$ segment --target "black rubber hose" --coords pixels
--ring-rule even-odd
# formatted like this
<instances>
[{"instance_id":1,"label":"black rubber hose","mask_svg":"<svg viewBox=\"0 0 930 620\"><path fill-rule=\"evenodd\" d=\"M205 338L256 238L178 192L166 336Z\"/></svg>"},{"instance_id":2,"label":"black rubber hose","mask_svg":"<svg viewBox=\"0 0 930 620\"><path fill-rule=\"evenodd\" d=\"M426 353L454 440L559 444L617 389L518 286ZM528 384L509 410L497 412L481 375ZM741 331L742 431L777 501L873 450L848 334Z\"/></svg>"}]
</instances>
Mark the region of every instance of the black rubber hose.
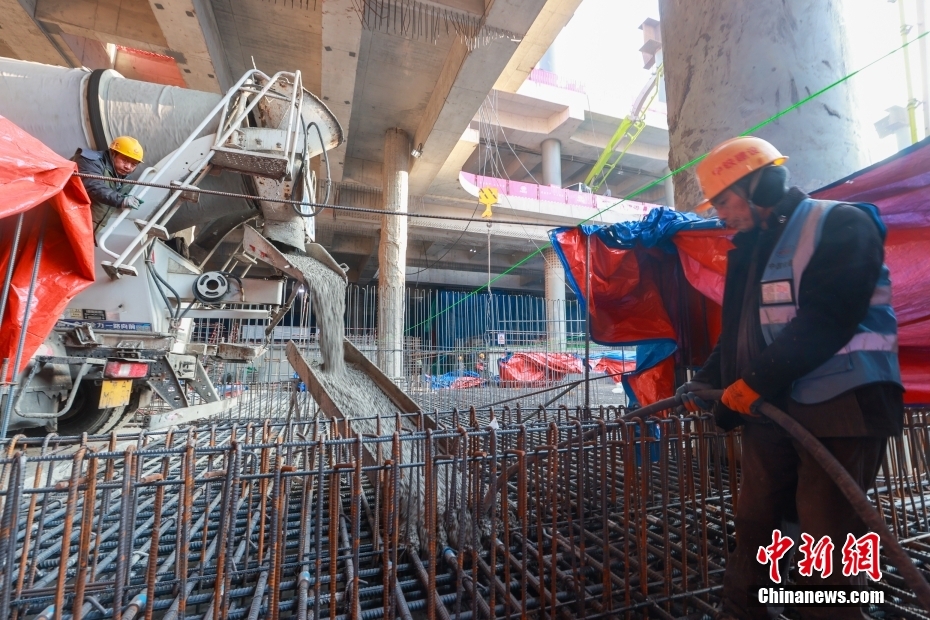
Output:
<instances>
[{"instance_id":1,"label":"black rubber hose","mask_svg":"<svg viewBox=\"0 0 930 620\"><path fill-rule=\"evenodd\" d=\"M179 294L157 271L154 267L150 267L150 273L170 291L176 298L178 306L172 316L175 320L179 319L180 307L182 302Z\"/></svg>"},{"instance_id":2,"label":"black rubber hose","mask_svg":"<svg viewBox=\"0 0 930 620\"><path fill-rule=\"evenodd\" d=\"M897 538L889 531L883 516L876 510L864 492L848 472L819 440L797 421L773 405L762 401L757 407L757 411L783 428L809 452L838 487L870 531L878 533L892 564L896 567L907 584L914 592L920 605L930 611L930 585L898 542ZM664 410L672 409L682 404L680 397L676 396L636 410L620 418L625 421L647 417ZM695 396L708 401L718 401L723 394L723 390L694 391Z\"/></svg>"},{"instance_id":3,"label":"black rubber hose","mask_svg":"<svg viewBox=\"0 0 930 620\"><path fill-rule=\"evenodd\" d=\"M171 315L174 316L174 312L166 295L159 281L152 276L153 279L153 283L162 298L164 302L166 307ZM152 274L153 268L150 261L146 259L145 264L147 269L151 276Z\"/></svg>"},{"instance_id":4,"label":"black rubber hose","mask_svg":"<svg viewBox=\"0 0 930 620\"><path fill-rule=\"evenodd\" d=\"M876 510L864 492L851 476L821 442L799 423L779 409L768 403L763 402L757 407L757 411L779 425L805 448L837 485L869 530L878 534L892 563L898 570L905 582L913 591L920 605L925 609L930 609L930 586L895 537L888 529L883 516ZM620 418L621 422L649 417L662 411L674 409L682 404L681 396L675 396L635 410ZM511 466L491 484L482 504L483 514L488 512L503 484L520 470L520 466ZM723 390L705 390L693 392L696 396L708 401L718 401L722 396ZM600 433L600 427L582 433L581 442L593 439ZM537 458L535 454L527 457L523 469L532 464ZM569 442L562 442L557 447L562 448L568 447ZM579 438L572 438L570 442L578 442Z\"/></svg>"},{"instance_id":5,"label":"black rubber hose","mask_svg":"<svg viewBox=\"0 0 930 620\"><path fill-rule=\"evenodd\" d=\"M108 146L105 134L101 112L101 105L99 99L99 88L102 75L107 70L101 69L92 71L87 83L86 94L86 104L94 149L100 151L105 150Z\"/></svg>"},{"instance_id":6,"label":"black rubber hose","mask_svg":"<svg viewBox=\"0 0 930 620\"><path fill-rule=\"evenodd\" d=\"M326 193L322 203L324 204L328 203L331 187L331 177L330 166L327 153L320 129L316 122L312 122L304 126L304 145L302 161L299 174L301 185L301 198L304 198L303 186L305 173L306 168L310 126L316 129L319 138L326 169ZM292 204L293 211L302 217L315 217L322 209L321 207L313 208L309 214L303 213L297 204Z\"/></svg>"},{"instance_id":7,"label":"black rubber hose","mask_svg":"<svg viewBox=\"0 0 930 620\"><path fill-rule=\"evenodd\" d=\"M331 191L331 176L330 167L327 150L323 141L322 133L318 125L315 121L311 121L307 128L307 132L311 126L316 130L320 143L327 174L325 182L326 188L326 194L323 203L328 203ZM307 143L307 136L305 131L305 147Z\"/></svg>"}]
</instances>

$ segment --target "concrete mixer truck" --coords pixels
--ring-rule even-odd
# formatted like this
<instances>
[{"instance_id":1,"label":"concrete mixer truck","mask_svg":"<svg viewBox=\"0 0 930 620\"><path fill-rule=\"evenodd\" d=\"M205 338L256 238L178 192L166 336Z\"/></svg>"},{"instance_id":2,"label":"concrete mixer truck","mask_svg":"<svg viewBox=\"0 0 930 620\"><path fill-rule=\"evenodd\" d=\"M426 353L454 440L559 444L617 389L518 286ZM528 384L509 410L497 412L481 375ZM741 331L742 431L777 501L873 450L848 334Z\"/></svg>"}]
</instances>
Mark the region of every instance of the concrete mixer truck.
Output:
<instances>
[{"instance_id":1,"label":"concrete mixer truck","mask_svg":"<svg viewBox=\"0 0 930 620\"><path fill-rule=\"evenodd\" d=\"M0 413L11 431L38 427L64 435L108 432L157 394L180 421L219 412L222 402L203 364L204 360L249 361L262 352L261 345L189 342L190 321L200 318L277 318L289 301L285 298L289 265L284 253L307 253L345 278L344 271L324 249L314 244L313 208L318 189L328 195L329 178L316 179L311 160L342 143L344 135L337 119L319 99L303 87L300 71L266 74L256 69L246 73L224 96L126 79L113 70L69 69L0 58L0 113L67 159L79 148L104 150L116 136L133 135L145 146L146 162L132 177L143 182L131 191L143 204L138 210L123 210L96 233L96 282L75 297L38 352L8 386L0 387Z\"/></svg>"}]
</instances>

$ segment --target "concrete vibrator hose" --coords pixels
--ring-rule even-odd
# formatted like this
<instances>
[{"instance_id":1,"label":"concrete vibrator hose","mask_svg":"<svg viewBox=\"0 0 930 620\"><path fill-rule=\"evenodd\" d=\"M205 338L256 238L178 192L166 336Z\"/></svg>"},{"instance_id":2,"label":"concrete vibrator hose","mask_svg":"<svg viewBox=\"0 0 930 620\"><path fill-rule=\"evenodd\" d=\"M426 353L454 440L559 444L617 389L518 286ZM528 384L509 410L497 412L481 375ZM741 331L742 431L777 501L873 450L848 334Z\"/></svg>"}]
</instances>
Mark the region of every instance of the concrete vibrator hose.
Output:
<instances>
[{"instance_id":1,"label":"concrete vibrator hose","mask_svg":"<svg viewBox=\"0 0 930 620\"><path fill-rule=\"evenodd\" d=\"M869 530L878 534L892 563L915 594L919 604L930 611L930 586L888 528L883 517L872 505L865 493L846 470L815 436L795 420L776 407L762 401L755 410L780 426L804 447L837 485ZM635 410L620 418L624 422L645 418L663 411L672 409L682 404L681 396L675 396ZM495 497L507 480L517 473L521 466L512 466L490 485L482 506L483 514L489 512ZM707 401L719 401L724 390L703 390L692 393L696 396ZM601 430L596 428L582 434L581 441L592 439ZM536 455L527 457L522 467L527 467L536 460ZM570 442L578 442L577 437L559 444L558 448L567 448Z\"/></svg>"},{"instance_id":2,"label":"concrete vibrator hose","mask_svg":"<svg viewBox=\"0 0 930 620\"><path fill-rule=\"evenodd\" d=\"M882 515L875 509L865 493L852 477L822 443L797 421L775 406L763 401L756 406L755 410L780 426L807 450L835 483L870 531L878 533L892 564L896 567L907 584L914 592L921 606L930 611L930 586L893 534L889 530ZM662 400L634 411L622 417L622 421L644 418L659 412L682 405L680 396ZM709 401L719 401L724 390L706 390L693 392L696 397Z\"/></svg>"}]
</instances>

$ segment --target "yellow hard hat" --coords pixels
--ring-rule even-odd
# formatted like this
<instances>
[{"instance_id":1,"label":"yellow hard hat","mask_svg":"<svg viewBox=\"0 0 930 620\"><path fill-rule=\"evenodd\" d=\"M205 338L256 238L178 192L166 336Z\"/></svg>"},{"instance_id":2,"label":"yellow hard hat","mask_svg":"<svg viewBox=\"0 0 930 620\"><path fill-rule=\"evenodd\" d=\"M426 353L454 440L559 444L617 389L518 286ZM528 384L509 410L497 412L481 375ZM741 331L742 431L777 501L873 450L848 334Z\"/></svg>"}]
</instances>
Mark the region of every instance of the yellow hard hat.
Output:
<instances>
[{"instance_id":1,"label":"yellow hard hat","mask_svg":"<svg viewBox=\"0 0 930 620\"><path fill-rule=\"evenodd\" d=\"M696 171L699 183L706 199L694 210L703 212L711 207L710 201L745 176L766 166L783 164L789 158L780 153L773 145L762 139L750 136L742 136L727 140L713 148L697 166Z\"/></svg>"},{"instance_id":2,"label":"yellow hard hat","mask_svg":"<svg viewBox=\"0 0 930 620\"><path fill-rule=\"evenodd\" d=\"M139 141L132 137L128 136L121 136L114 139L109 146L110 150L114 151L136 161L141 163L143 160L143 149Z\"/></svg>"}]
</instances>

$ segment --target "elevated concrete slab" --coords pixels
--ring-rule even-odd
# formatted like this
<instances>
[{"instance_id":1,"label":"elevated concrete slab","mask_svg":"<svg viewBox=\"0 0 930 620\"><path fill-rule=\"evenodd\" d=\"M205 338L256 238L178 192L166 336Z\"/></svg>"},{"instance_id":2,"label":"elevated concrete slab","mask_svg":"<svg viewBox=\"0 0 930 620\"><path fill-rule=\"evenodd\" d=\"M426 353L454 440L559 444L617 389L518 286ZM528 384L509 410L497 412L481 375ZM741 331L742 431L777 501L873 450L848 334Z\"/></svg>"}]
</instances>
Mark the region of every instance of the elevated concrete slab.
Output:
<instances>
[{"instance_id":1,"label":"elevated concrete slab","mask_svg":"<svg viewBox=\"0 0 930 620\"><path fill-rule=\"evenodd\" d=\"M494 85L494 89L505 92L515 93L525 82L530 73L574 14L582 0L548 0L527 32Z\"/></svg>"},{"instance_id":2,"label":"elevated concrete slab","mask_svg":"<svg viewBox=\"0 0 930 620\"><path fill-rule=\"evenodd\" d=\"M412 194L425 194L469 123L518 48L519 42L499 39L470 52L462 41L457 39L446 56L442 71L412 140L413 145L423 144L423 156L416 162L411 171L410 190ZM497 0L488 8L485 24L489 26L525 35L545 5L545 0Z\"/></svg>"},{"instance_id":3,"label":"elevated concrete slab","mask_svg":"<svg viewBox=\"0 0 930 620\"><path fill-rule=\"evenodd\" d=\"M35 18L35 0L0 0L0 56L3 56L61 66L71 66L62 50L57 47Z\"/></svg>"},{"instance_id":4,"label":"elevated concrete slab","mask_svg":"<svg viewBox=\"0 0 930 620\"><path fill-rule=\"evenodd\" d=\"M459 270L407 267L407 282L415 281L421 285L429 284L461 287L463 286L472 288L486 285L488 281L488 273L463 271ZM524 278L517 275L507 274L494 281L492 287L515 289L522 288ZM500 275L492 271L491 275L492 279Z\"/></svg>"},{"instance_id":5,"label":"elevated concrete slab","mask_svg":"<svg viewBox=\"0 0 930 620\"><path fill-rule=\"evenodd\" d=\"M151 52L164 54L169 46L150 5L148 0L37 0L35 18L44 24L53 24L66 33Z\"/></svg>"},{"instance_id":6,"label":"elevated concrete slab","mask_svg":"<svg viewBox=\"0 0 930 620\"><path fill-rule=\"evenodd\" d=\"M207 0L148 0L155 18L168 44L168 55L172 56L177 62L186 85L190 88L210 92L220 92L226 89L221 84L220 75L227 88L233 84L225 60L224 52L212 8Z\"/></svg>"},{"instance_id":7,"label":"elevated concrete slab","mask_svg":"<svg viewBox=\"0 0 930 620\"><path fill-rule=\"evenodd\" d=\"M293 71L298 68L301 72L305 87L312 92L319 94L321 87L321 56L322 2L308 8L291 7L291 3L278 3L249 0L211 0L216 21L227 55L230 71L237 78L254 66L269 74L281 70Z\"/></svg>"},{"instance_id":8,"label":"elevated concrete slab","mask_svg":"<svg viewBox=\"0 0 930 620\"><path fill-rule=\"evenodd\" d=\"M342 181L348 141L353 129L350 124L358 64L358 55L362 32L362 25L351 0L322 0L322 62L321 91L323 99L342 124L346 141L329 153L331 179L336 182Z\"/></svg>"}]
</instances>

